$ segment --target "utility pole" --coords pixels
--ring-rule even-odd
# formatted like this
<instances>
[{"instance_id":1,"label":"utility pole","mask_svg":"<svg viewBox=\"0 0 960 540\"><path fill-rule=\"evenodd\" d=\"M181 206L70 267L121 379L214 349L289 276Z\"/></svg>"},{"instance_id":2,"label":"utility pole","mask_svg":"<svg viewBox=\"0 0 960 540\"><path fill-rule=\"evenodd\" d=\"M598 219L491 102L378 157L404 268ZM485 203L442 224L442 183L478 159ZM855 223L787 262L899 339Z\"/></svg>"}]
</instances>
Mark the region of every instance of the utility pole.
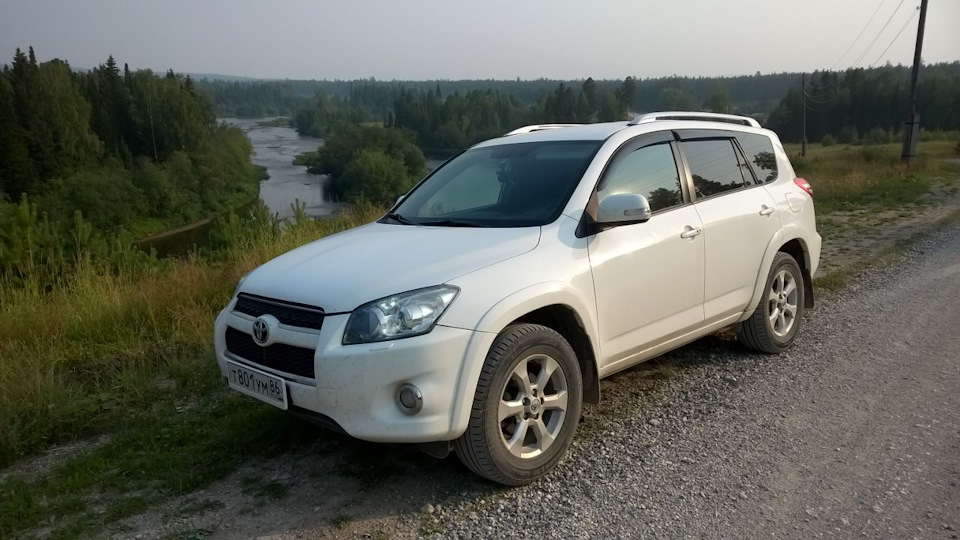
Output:
<instances>
[{"instance_id":1,"label":"utility pole","mask_svg":"<svg viewBox=\"0 0 960 540\"><path fill-rule=\"evenodd\" d=\"M802 138L801 155L806 158L807 150L806 114L806 92L805 73L801 73L801 92L802 114Z\"/></svg>"},{"instance_id":2,"label":"utility pole","mask_svg":"<svg viewBox=\"0 0 960 540\"><path fill-rule=\"evenodd\" d=\"M921 56L928 0L922 0L921 3L914 59L911 75L911 85L907 120L904 124L903 135L902 160L908 162L916 156L917 143L919 127L919 116L916 111L917 86L921 60Z\"/></svg>"}]
</instances>

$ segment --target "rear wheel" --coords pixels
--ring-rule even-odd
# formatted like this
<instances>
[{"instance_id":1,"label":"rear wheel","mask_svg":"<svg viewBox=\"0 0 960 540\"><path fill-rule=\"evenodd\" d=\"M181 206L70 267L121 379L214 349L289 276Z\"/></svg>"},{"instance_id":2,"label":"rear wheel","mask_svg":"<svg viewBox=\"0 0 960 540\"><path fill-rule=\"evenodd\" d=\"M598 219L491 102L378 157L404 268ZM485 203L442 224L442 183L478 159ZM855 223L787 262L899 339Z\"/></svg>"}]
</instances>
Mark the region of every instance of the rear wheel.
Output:
<instances>
[{"instance_id":1,"label":"rear wheel","mask_svg":"<svg viewBox=\"0 0 960 540\"><path fill-rule=\"evenodd\" d=\"M805 285L799 265L791 255L778 251L773 261L759 306L750 318L741 324L739 335L740 342L748 347L761 352L773 354L783 352L791 346L799 333L804 307Z\"/></svg>"},{"instance_id":2,"label":"rear wheel","mask_svg":"<svg viewBox=\"0 0 960 540\"><path fill-rule=\"evenodd\" d=\"M456 452L463 463L474 472L496 482L508 485L521 485L535 481L555 467L571 443L579 420L582 400L582 380L575 354L565 339L555 331L541 325L522 324L509 327L498 336L485 361L478 384L467 430L454 444Z\"/></svg>"}]
</instances>

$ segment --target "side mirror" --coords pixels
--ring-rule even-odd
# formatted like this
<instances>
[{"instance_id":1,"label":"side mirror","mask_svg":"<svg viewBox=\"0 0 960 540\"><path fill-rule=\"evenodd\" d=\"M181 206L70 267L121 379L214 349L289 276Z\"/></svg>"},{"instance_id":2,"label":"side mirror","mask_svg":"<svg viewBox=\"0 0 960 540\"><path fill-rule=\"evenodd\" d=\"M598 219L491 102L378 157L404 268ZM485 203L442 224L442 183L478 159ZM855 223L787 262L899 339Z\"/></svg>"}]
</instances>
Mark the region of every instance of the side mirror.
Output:
<instances>
[{"instance_id":1,"label":"side mirror","mask_svg":"<svg viewBox=\"0 0 960 540\"><path fill-rule=\"evenodd\" d=\"M605 227L646 222L651 218L652 214L649 203L645 196L638 194L627 194L610 195L600 202L598 210L596 223Z\"/></svg>"},{"instance_id":2,"label":"side mirror","mask_svg":"<svg viewBox=\"0 0 960 540\"><path fill-rule=\"evenodd\" d=\"M398 205L405 199L406 195L406 194L400 196L396 199L395 206Z\"/></svg>"}]
</instances>

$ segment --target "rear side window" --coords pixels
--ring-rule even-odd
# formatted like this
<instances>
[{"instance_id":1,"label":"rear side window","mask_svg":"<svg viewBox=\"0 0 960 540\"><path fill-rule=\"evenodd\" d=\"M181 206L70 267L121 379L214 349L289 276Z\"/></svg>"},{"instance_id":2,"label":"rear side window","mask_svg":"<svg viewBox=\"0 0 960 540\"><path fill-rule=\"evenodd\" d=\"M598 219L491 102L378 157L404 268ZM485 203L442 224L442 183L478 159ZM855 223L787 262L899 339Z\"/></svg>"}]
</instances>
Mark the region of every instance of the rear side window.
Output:
<instances>
[{"instance_id":1,"label":"rear side window","mask_svg":"<svg viewBox=\"0 0 960 540\"><path fill-rule=\"evenodd\" d=\"M679 176L672 150L667 142L640 148L620 157L602 179L598 187L598 196L600 201L612 195L627 193L644 195L647 199L653 212L666 209L683 203Z\"/></svg>"},{"instance_id":2,"label":"rear side window","mask_svg":"<svg viewBox=\"0 0 960 540\"><path fill-rule=\"evenodd\" d=\"M690 168L696 194L698 198L709 197L745 186L744 176L732 141L728 139L712 139L710 140L690 140L681 142L682 149Z\"/></svg>"},{"instance_id":3,"label":"rear side window","mask_svg":"<svg viewBox=\"0 0 960 540\"><path fill-rule=\"evenodd\" d=\"M773 145L771 141L767 136L749 133L736 133L736 137L759 181L763 183L769 182L775 180L778 175L777 164Z\"/></svg>"}]
</instances>

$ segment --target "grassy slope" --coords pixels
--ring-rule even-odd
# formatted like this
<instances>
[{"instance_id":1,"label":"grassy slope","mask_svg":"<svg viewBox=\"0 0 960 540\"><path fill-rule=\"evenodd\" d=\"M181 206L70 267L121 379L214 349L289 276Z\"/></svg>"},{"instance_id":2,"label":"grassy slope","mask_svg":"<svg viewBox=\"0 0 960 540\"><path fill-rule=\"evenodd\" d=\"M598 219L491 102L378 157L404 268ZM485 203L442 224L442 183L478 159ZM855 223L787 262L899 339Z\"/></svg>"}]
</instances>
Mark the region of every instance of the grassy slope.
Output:
<instances>
[{"instance_id":1,"label":"grassy slope","mask_svg":"<svg viewBox=\"0 0 960 540\"><path fill-rule=\"evenodd\" d=\"M267 408L243 406L244 400L223 389L212 353L212 324L215 315L227 302L238 279L249 270L283 252L312 240L374 220L381 212L371 209L323 221L306 220L283 231L278 238L266 233L212 260L196 257L169 263L137 275L105 275L92 270L79 272L70 286L47 293L33 288L0 287L0 446L0 466L58 444L104 433L111 434L106 443L56 466L50 474L28 479L15 473L0 480L0 537L45 523L69 537L107 524L166 497L190 491L232 471L245 456L287 448L291 434L285 416ZM94 507L103 512L85 512Z\"/></svg>"},{"instance_id":2,"label":"grassy slope","mask_svg":"<svg viewBox=\"0 0 960 540\"><path fill-rule=\"evenodd\" d=\"M0 475L0 537L38 528L50 529L55 537L76 537L90 534L162 500L193 491L227 475L246 459L286 451L311 432L270 406L260 406L223 389L212 354L211 339L213 316L227 301L238 278L253 267L293 247L373 219L378 213L372 209L323 222L305 221L284 231L278 239L265 233L215 260L193 258L165 264L145 274L109 276L90 271L80 273L70 287L54 291L0 288L0 467L58 444L109 434L100 442L38 474L26 474L20 466ZM807 160L796 159L797 170L814 184L820 220L852 208L879 209L913 203L941 178L958 176L939 161L953 150L949 143L924 143L924 157L910 169L900 166L895 144L869 149L813 146ZM825 241L831 241L834 232L824 231Z\"/></svg>"},{"instance_id":3,"label":"grassy slope","mask_svg":"<svg viewBox=\"0 0 960 540\"><path fill-rule=\"evenodd\" d=\"M824 249L816 282L820 289L833 289L842 287L864 266L881 260L933 224L926 217L943 215L942 220L953 219L942 212L931 212L931 207L946 202L928 194L933 190L951 196L957 192L955 187L943 188L955 184L960 174L960 166L946 162L945 158L957 157L957 143L949 141L929 141L921 144L918 157L908 166L901 162L899 144L857 147L840 145L825 147L817 144L809 145L807 158L800 158L800 145L786 145L797 173L811 182L815 193L818 230L823 237Z\"/></svg>"}]
</instances>

